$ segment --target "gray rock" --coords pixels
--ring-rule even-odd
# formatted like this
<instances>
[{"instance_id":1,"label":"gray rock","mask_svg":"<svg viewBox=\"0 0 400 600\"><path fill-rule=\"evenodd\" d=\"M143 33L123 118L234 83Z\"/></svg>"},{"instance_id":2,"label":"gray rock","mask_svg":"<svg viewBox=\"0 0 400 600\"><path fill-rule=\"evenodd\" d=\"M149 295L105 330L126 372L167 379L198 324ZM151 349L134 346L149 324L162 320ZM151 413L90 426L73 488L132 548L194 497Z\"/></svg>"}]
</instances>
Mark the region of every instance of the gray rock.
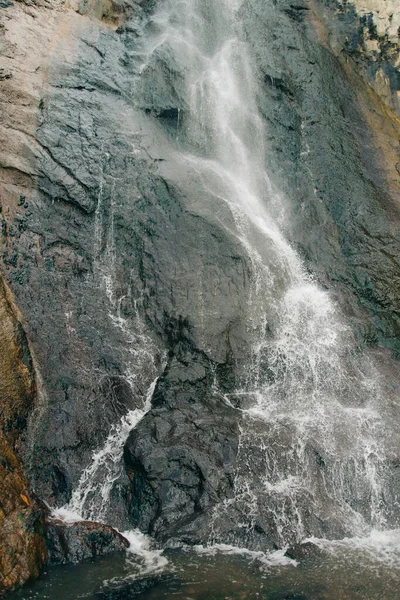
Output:
<instances>
[{"instance_id":1,"label":"gray rock","mask_svg":"<svg viewBox=\"0 0 400 600\"><path fill-rule=\"evenodd\" d=\"M285 553L285 557L286 556L301 563L302 565L306 564L315 566L317 564L327 555L320 548L311 542L306 542L289 547Z\"/></svg>"},{"instance_id":2,"label":"gray rock","mask_svg":"<svg viewBox=\"0 0 400 600\"><path fill-rule=\"evenodd\" d=\"M131 483L130 504L129 510L135 526L170 544L183 541L190 544L202 543L208 537L213 506L232 495L235 460L238 442L238 427L236 411L225 404L221 398L211 392L214 377L218 375L218 368L201 353L193 349L189 341L176 331L175 344L167 366L156 387L153 398L153 409L130 434L124 450L124 462Z\"/></svg>"},{"instance_id":3,"label":"gray rock","mask_svg":"<svg viewBox=\"0 0 400 600\"><path fill-rule=\"evenodd\" d=\"M110 527L99 523L87 522L80 522L68 525L60 521L47 519L47 529L46 542L49 554L49 560L50 564L55 565L80 562L87 559L91 559L114 552L125 550L129 547L129 542L120 534Z\"/></svg>"},{"instance_id":4,"label":"gray rock","mask_svg":"<svg viewBox=\"0 0 400 600\"><path fill-rule=\"evenodd\" d=\"M0 243L5 274L24 318L26 332L35 360L35 377L40 398L19 447L31 485L51 506L67 503L94 451L102 447L111 429L131 408L142 405L152 380L160 374L151 410L130 436L124 451L125 469L110 500L114 526L131 523L169 543L208 541L215 504L232 496L240 411L230 407L221 395L232 394L232 404L240 409L252 405L233 396L249 374L254 342L260 330L260 313L247 317L255 270L227 208L219 205L193 170L177 158L176 148L185 148L183 125L186 107L179 67L168 53L146 65L140 44L149 27L147 16L156 2L112 2L109 15L99 1L93 9L98 20L85 17L92 9L83 2L78 15L71 13L70 46L61 44L37 71L42 45L37 41L38 55L18 54L9 38L6 74L22 72L30 86L32 77L47 76L21 92L19 77L4 79L2 112L9 121L2 135L1 176L5 183L0 218ZM337 56L319 39L309 3L250 1L240 9L260 90L257 101L266 126L266 169L286 199L288 216L284 233L300 253L313 277L337 299L355 332L360 349L379 344L400 354L398 209L397 199L398 127L378 97L371 95L353 62ZM226 519L223 541L247 540L253 548L273 547L275 537L266 506L254 524L247 520L241 532L234 516ZM37 24L21 30L20 41L41 40L43 26L50 39L60 25L55 10L50 20L46 9L39 6ZM314 524L324 533L343 533L335 523ZM6 12L24 25L26 18L15 5ZM386 353L386 362L395 371L398 364ZM19 110L10 113L10 97Z\"/></svg>"}]
</instances>

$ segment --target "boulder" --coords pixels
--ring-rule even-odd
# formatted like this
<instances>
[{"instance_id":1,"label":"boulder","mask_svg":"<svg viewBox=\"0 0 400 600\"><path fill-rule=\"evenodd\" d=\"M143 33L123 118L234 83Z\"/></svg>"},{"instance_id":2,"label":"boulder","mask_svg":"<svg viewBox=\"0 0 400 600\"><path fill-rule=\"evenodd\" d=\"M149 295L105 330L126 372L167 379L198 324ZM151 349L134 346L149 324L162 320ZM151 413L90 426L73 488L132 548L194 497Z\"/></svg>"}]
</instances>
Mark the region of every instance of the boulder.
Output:
<instances>
[{"instance_id":1,"label":"boulder","mask_svg":"<svg viewBox=\"0 0 400 600\"><path fill-rule=\"evenodd\" d=\"M315 544L311 542L304 542L289 547L285 553L285 557L286 556L301 563L310 563L314 564L320 562L327 554L322 550Z\"/></svg>"},{"instance_id":2,"label":"boulder","mask_svg":"<svg viewBox=\"0 0 400 600\"><path fill-rule=\"evenodd\" d=\"M125 550L129 547L129 542L119 533L109 526L93 522L79 522L72 524L67 524L58 520L48 519L47 524L47 533L46 538L50 564L57 565L57 564L76 563L114 552Z\"/></svg>"},{"instance_id":3,"label":"boulder","mask_svg":"<svg viewBox=\"0 0 400 600\"><path fill-rule=\"evenodd\" d=\"M164 542L205 543L208 538L213 506L232 495L235 460L238 444L238 424L235 410L225 404L222 398L212 393L212 384L215 373L209 360L201 353L193 348L187 340L181 340L179 348L170 360L154 392L152 410L131 433L125 445L124 454L125 467L130 481L130 513L133 524Z\"/></svg>"}]
</instances>

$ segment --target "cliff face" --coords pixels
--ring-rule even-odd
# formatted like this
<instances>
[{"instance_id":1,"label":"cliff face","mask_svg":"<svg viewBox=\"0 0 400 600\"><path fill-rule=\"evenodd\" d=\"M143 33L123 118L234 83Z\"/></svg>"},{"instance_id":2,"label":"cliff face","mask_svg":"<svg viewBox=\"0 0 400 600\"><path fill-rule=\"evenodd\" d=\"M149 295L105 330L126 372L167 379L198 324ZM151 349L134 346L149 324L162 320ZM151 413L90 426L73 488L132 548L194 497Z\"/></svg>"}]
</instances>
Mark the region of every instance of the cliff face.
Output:
<instances>
[{"instance_id":1,"label":"cliff face","mask_svg":"<svg viewBox=\"0 0 400 600\"><path fill-rule=\"evenodd\" d=\"M400 50L399 46L400 14L396 0L389 1L371 0L359 0L344 2L327 0L313 3L313 9L325 26L325 42L335 55L346 55L351 58L363 78L396 114L400 116Z\"/></svg>"},{"instance_id":2,"label":"cliff face","mask_svg":"<svg viewBox=\"0 0 400 600\"><path fill-rule=\"evenodd\" d=\"M4 0L0 2L0 176L2 273L24 318L24 329L4 300L0 326L10 341L0 371L1 413L6 463L21 460L29 483L41 499L56 507L68 502L94 450L102 446L111 428L130 410L143 404L151 382L161 374L154 394L153 407L129 438L124 453L125 463L107 513L115 526L137 525L162 539L203 541L212 506L232 493L232 473L238 446L238 427L234 409L217 403L220 393L232 393L245 380L258 330L247 322L252 298L252 260L237 239L233 219L192 172L177 161L174 146L186 108L176 65L146 62L139 44L154 2L83 2L79 5L51 1L34 4ZM289 214L284 231L321 284L332 291L354 328L360 347L379 345L388 373L394 372L400 345L400 238L400 138L398 15L388 2L357 0L355 4L324 0L297 3L254 1L243 4L242 17L261 91L257 101L267 127L267 170L286 197ZM19 510L32 510L20 462L15 468ZM40 539L35 546L33 576L47 558ZM4 546L20 547L20 533ZM5 580L5 586L27 579L25 575ZM14 397L12 415L9 411L10 389ZM32 365L27 338L36 358ZM26 535L39 535L34 524ZM5 478L7 491L15 485Z\"/></svg>"},{"instance_id":3,"label":"cliff face","mask_svg":"<svg viewBox=\"0 0 400 600\"><path fill-rule=\"evenodd\" d=\"M9 289L0 281L0 330L1 336L0 365L0 396L1 400L0 421L0 593L10 587L25 582L30 576L38 576L42 567L47 561L48 556L44 536L44 512L31 491L16 453L21 432L25 429L28 417L35 401L36 389L29 346Z\"/></svg>"}]
</instances>

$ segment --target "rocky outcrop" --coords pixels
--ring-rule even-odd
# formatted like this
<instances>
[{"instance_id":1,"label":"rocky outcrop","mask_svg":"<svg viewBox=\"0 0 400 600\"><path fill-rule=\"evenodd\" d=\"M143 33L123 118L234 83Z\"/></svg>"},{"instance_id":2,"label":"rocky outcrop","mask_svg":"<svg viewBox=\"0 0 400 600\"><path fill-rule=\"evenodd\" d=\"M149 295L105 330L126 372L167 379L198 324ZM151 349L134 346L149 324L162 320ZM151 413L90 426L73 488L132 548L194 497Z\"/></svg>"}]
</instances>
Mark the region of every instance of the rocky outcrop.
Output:
<instances>
[{"instance_id":1,"label":"rocky outcrop","mask_svg":"<svg viewBox=\"0 0 400 600\"><path fill-rule=\"evenodd\" d=\"M88 1L79 5L51 2L6 2L1 6L0 121L0 242L3 274L16 299L6 292L0 315L9 344L0 364L0 386L8 380L0 414L9 450L18 448L30 486L18 467L12 467L20 479L7 515L22 514L24 522L10 551L29 538L22 575L14 576L14 584L36 574L45 559L41 516L36 516L30 488L53 507L68 501L94 451L102 446L110 430L131 408L142 406L150 383L161 374L150 411L127 441L117 495L110 500L115 527L127 520L164 541L206 542L215 503L230 497L238 438L238 416L222 395L234 392L251 370L252 347L260 326L252 295L255 279L251 257L239 239L232 214L208 189L203 180L176 156L186 107L178 65L146 56L140 46L154 2ZM400 355L399 278L400 162L396 88L397 50L392 30L382 30L361 6L321 0L300 3L252 1L243 4L241 13L260 86L257 102L267 126L267 168L286 199L285 233L318 281L337 298L354 329L360 347L379 344ZM50 534L57 562L88 556L104 544L101 540L92 547L90 525L84 535L78 527ZM25 319L9 319L17 304ZM35 355L35 379L27 338ZM248 319L249 305L254 310L253 321ZM63 553L64 543L73 548Z\"/></svg>"},{"instance_id":2,"label":"rocky outcrop","mask_svg":"<svg viewBox=\"0 0 400 600\"><path fill-rule=\"evenodd\" d=\"M219 379L218 365L213 365L205 355L195 350L189 341L176 332L175 344L167 366L158 383L153 396L153 409L131 433L125 446L124 459L128 475L131 481L130 512L133 523L142 530L148 532L161 541L171 543L182 541L189 544L200 543L207 539L213 506L232 496L235 460L238 443L238 425L236 411L224 403L221 396L210 391Z\"/></svg>"},{"instance_id":3,"label":"rocky outcrop","mask_svg":"<svg viewBox=\"0 0 400 600\"><path fill-rule=\"evenodd\" d=\"M50 564L54 565L70 563L76 563L99 556L128 549L130 543L120 534L108 526L99 523L87 522L80 522L69 525L54 519L47 521L47 530L46 535Z\"/></svg>"}]
</instances>

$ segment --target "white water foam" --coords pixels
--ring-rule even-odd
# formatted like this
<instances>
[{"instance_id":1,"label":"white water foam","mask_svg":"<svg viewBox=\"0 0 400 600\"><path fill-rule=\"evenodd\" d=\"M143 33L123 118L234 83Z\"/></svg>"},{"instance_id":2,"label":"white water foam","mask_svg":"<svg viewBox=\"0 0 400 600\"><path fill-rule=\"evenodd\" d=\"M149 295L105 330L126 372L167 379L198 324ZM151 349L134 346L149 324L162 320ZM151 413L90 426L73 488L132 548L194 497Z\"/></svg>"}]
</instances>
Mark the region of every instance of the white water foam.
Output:
<instances>
[{"instance_id":1,"label":"white water foam","mask_svg":"<svg viewBox=\"0 0 400 600\"><path fill-rule=\"evenodd\" d=\"M93 454L91 463L83 472L78 485L74 491L69 504L54 510L53 515L69 521L79 515L79 520L89 520L99 522L103 522L107 512L110 493L114 483L121 474L123 449L130 432L135 428L151 407L151 400L158 378L156 378L149 388L144 406L130 411L124 416L118 424L113 427L103 447Z\"/></svg>"},{"instance_id":2,"label":"white water foam","mask_svg":"<svg viewBox=\"0 0 400 600\"><path fill-rule=\"evenodd\" d=\"M169 563L167 558L163 554L163 550L156 550L152 548L153 544L153 540L149 537L137 530L122 531L122 535L129 541L130 545L128 551L137 559L138 557L142 559L143 565L140 571L141 575L151 572L155 572L162 571Z\"/></svg>"},{"instance_id":3,"label":"white water foam","mask_svg":"<svg viewBox=\"0 0 400 600\"><path fill-rule=\"evenodd\" d=\"M131 555L134 560L135 574L131 577L142 576L151 573L156 573L164 570L169 563L168 559L163 555L163 550L158 549L154 549L154 541L148 536L136 529L121 531L115 528L129 543L129 547L127 549L127 553ZM72 525L79 522L88 520L83 518L81 514L74 512L66 506L52 510L51 516L55 519L61 520L67 525Z\"/></svg>"},{"instance_id":4,"label":"white water foam","mask_svg":"<svg viewBox=\"0 0 400 600\"><path fill-rule=\"evenodd\" d=\"M198 554L203 555L214 556L220 554L238 556L242 556L247 559L252 561L256 561L267 567L288 566L296 566L299 564L295 560L285 556L286 548L281 549L271 552L252 551L246 548L243 548L227 544L216 544L208 546L197 545L186 548L182 548L187 551L193 551Z\"/></svg>"},{"instance_id":5,"label":"white water foam","mask_svg":"<svg viewBox=\"0 0 400 600\"><path fill-rule=\"evenodd\" d=\"M372 530L368 536L364 537L360 537L344 538L340 540L330 540L311 537L303 541L312 543L336 557L345 556L351 553L353 560L358 556L374 563L379 563L388 566L393 569L400 570L400 529L394 530Z\"/></svg>"},{"instance_id":6,"label":"white water foam","mask_svg":"<svg viewBox=\"0 0 400 600\"><path fill-rule=\"evenodd\" d=\"M144 408L130 411L112 430L103 447L92 456L92 463L84 470L79 483L68 504L52 510L52 517L61 520L68 525L81 521L90 521L109 524L109 519L105 519L109 503L109 498L112 487L121 472L123 447L129 434L151 408L151 400L158 378L156 378L152 383L148 391ZM138 530L128 530L120 532L129 543L127 551L135 557L135 565L141 576L163 570L168 562L162 551L152 548L154 544L153 540Z\"/></svg>"},{"instance_id":7,"label":"white water foam","mask_svg":"<svg viewBox=\"0 0 400 600\"><path fill-rule=\"evenodd\" d=\"M358 353L352 333L329 294L319 288L305 270L299 257L285 238L273 216L279 213L284 220L285 200L276 191L264 169L264 126L257 107L258 84L252 68L253 62L241 27L240 2L204 0L164 0L152 20L157 33L147 39L146 60L141 73L151 72L157 60L171 65L186 93L182 103L184 110L180 121L182 132L176 152L181 161L199 175L209 195L228 207L235 223L237 237L249 258L252 269L253 283L249 301L249 330L258 332L247 380L239 392L254 397L253 406L242 410L243 419L235 479L235 497L217 507L213 528L213 542L218 541L218 530L228 518L226 511L236 510L250 528L266 521L279 543L299 541L312 531L318 532L319 523L339 535L365 535L373 528L386 529L388 516L385 506L396 501L388 486L387 455L391 450L385 446L387 424L381 416L382 403L378 374L369 358Z\"/></svg>"}]
</instances>

